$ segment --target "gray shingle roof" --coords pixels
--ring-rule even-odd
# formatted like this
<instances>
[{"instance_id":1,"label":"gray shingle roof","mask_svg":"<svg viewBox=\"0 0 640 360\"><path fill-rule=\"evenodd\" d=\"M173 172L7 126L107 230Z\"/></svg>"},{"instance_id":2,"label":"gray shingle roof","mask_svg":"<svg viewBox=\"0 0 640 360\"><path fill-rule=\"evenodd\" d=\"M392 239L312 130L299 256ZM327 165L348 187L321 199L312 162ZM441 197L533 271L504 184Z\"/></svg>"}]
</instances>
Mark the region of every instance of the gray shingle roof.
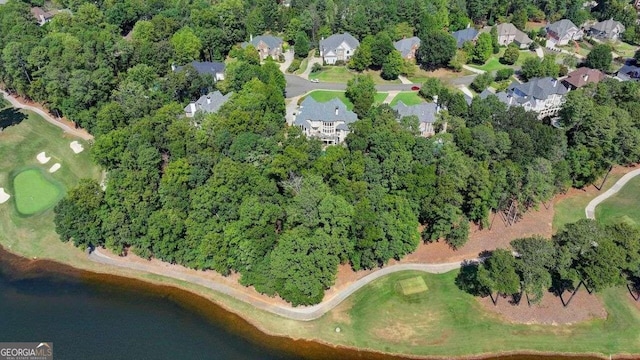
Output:
<instances>
[{"instance_id":1,"label":"gray shingle roof","mask_svg":"<svg viewBox=\"0 0 640 360\"><path fill-rule=\"evenodd\" d=\"M401 53L403 57L406 57L411 51L414 45L418 45L419 46L421 41L419 38L414 36L414 37L403 39L398 41L394 43L394 47Z\"/></svg>"},{"instance_id":2,"label":"gray shingle roof","mask_svg":"<svg viewBox=\"0 0 640 360\"><path fill-rule=\"evenodd\" d=\"M431 123L435 122L438 111L438 106L434 103L422 103L417 105L407 106L401 101L391 108L396 110L401 117L413 116L417 116L419 121L425 123Z\"/></svg>"},{"instance_id":3,"label":"gray shingle roof","mask_svg":"<svg viewBox=\"0 0 640 360\"><path fill-rule=\"evenodd\" d=\"M604 33L608 35L612 33L616 28L619 28L621 33L625 31L625 29L624 25L619 22L612 19L602 21L595 24L589 28L603 33Z\"/></svg>"},{"instance_id":4,"label":"gray shingle roof","mask_svg":"<svg viewBox=\"0 0 640 360\"><path fill-rule=\"evenodd\" d=\"M263 35L259 36L253 37L253 39L247 43L243 43L242 46L243 48L247 46L249 43L255 47L259 46L258 45L261 41L265 43L270 49L278 48L278 47L282 46L283 42L282 38L277 37L270 35Z\"/></svg>"},{"instance_id":5,"label":"gray shingle roof","mask_svg":"<svg viewBox=\"0 0 640 360\"><path fill-rule=\"evenodd\" d=\"M227 102L233 93L229 93L225 95L221 95L220 91L216 91L202 96L195 102L196 112L201 111L205 113L214 113L218 112L222 105ZM191 103L184 108L185 113L191 113L192 110Z\"/></svg>"},{"instance_id":6,"label":"gray shingle roof","mask_svg":"<svg viewBox=\"0 0 640 360\"><path fill-rule=\"evenodd\" d=\"M567 19L563 19L558 21L547 26L547 30L556 34L560 37L563 37L568 34L568 32L572 30L572 29L577 31L579 29L574 23Z\"/></svg>"},{"instance_id":7,"label":"gray shingle roof","mask_svg":"<svg viewBox=\"0 0 640 360\"><path fill-rule=\"evenodd\" d=\"M211 75L215 78L218 73L224 74L225 68L225 64L221 62L202 62L194 61L186 65L192 65L200 75L207 75L207 74ZM185 66L179 66L175 68L175 71L180 71Z\"/></svg>"},{"instance_id":8,"label":"gray shingle roof","mask_svg":"<svg viewBox=\"0 0 640 360\"><path fill-rule=\"evenodd\" d=\"M635 66L631 65L623 65L619 70L617 74L619 79L620 78L626 80L631 79L636 80L640 80L640 67Z\"/></svg>"},{"instance_id":9,"label":"gray shingle roof","mask_svg":"<svg viewBox=\"0 0 640 360\"><path fill-rule=\"evenodd\" d=\"M320 41L319 44L324 53L334 51L344 42L351 48L354 49L358 47L360 43L357 39L350 34L346 32L342 34L336 34L332 35L327 38Z\"/></svg>"},{"instance_id":10,"label":"gray shingle roof","mask_svg":"<svg viewBox=\"0 0 640 360\"><path fill-rule=\"evenodd\" d=\"M302 125L306 125L308 120L328 122L343 121L347 124L357 121L357 115L353 112L347 109L346 105L338 99L334 98L327 102L322 103L315 100L310 95L300 104L300 109L293 124Z\"/></svg>"},{"instance_id":11,"label":"gray shingle roof","mask_svg":"<svg viewBox=\"0 0 640 360\"><path fill-rule=\"evenodd\" d=\"M515 82L509 86L508 91L511 92L517 96L516 101L524 103L530 100L530 97L537 99L543 100L555 94L560 95L565 95L568 91L567 87L557 80L550 77L546 77L544 78L536 78L530 79L527 83L521 84Z\"/></svg>"},{"instance_id":12,"label":"gray shingle roof","mask_svg":"<svg viewBox=\"0 0 640 360\"><path fill-rule=\"evenodd\" d=\"M477 36L479 32L474 28L467 28L462 30L456 31L452 33L452 36L456 39L458 48L462 48L463 44L468 41L473 41Z\"/></svg>"}]
</instances>

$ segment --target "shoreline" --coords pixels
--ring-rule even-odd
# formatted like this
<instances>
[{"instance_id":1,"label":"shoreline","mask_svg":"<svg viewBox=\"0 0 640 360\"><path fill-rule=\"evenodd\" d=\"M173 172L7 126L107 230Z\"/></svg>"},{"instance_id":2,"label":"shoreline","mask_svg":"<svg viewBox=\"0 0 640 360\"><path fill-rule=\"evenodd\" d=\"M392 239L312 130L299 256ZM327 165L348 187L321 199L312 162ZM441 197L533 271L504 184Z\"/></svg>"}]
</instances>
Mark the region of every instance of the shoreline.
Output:
<instances>
[{"instance_id":1,"label":"shoreline","mask_svg":"<svg viewBox=\"0 0 640 360\"><path fill-rule=\"evenodd\" d=\"M19 267L12 261L9 265L17 268L16 272L23 274L43 269L45 273L67 276L80 279L90 278L92 282L97 279L103 285L125 288L129 285L135 285L135 289L159 294L166 290L173 290L172 294L176 292L196 298L207 305L213 305L230 314L241 319L256 330L260 336L287 342L303 342L307 345L311 343L330 348L339 351L357 352L361 356L365 352L372 356L366 358L379 359L417 359L432 360L455 359L459 360L516 359L555 359L559 357L567 359L608 359L607 355L597 353L545 352L532 350L483 353L471 355L451 356L440 355L436 356L392 353L369 348L348 346L329 342L321 339L311 339L303 337L296 337L290 334L284 335L273 332L261 325L254 319L222 302L210 298L203 292L164 280L165 276L161 275L158 279L140 278L143 272L130 269L134 275L124 275L120 273L112 272L107 268L96 270L83 268L51 259L30 259L0 245L0 251L18 259L20 263ZM207 318L208 308L192 305L187 296L169 296L172 300ZM611 358L620 359L636 359L638 355L628 354L617 354ZM256 341L255 334L251 334L249 341ZM267 344L259 343L272 347L272 343ZM201 288L199 284L191 284Z\"/></svg>"}]
</instances>

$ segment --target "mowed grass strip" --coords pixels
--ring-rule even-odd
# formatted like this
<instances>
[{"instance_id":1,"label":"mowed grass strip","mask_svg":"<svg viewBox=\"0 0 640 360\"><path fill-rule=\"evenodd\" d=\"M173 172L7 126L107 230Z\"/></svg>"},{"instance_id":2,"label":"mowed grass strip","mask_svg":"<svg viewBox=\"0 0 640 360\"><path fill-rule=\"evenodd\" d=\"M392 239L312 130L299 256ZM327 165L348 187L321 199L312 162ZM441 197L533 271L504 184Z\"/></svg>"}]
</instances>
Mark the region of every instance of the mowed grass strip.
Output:
<instances>
[{"instance_id":1,"label":"mowed grass strip","mask_svg":"<svg viewBox=\"0 0 640 360\"><path fill-rule=\"evenodd\" d=\"M608 313L607 319L592 320L574 325L536 325L514 324L503 321L499 315L486 312L475 298L457 288L455 281L458 270L438 275L412 271L390 274L373 282L352 295L345 307L336 309L316 322L316 338L329 338L341 344L397 353L437 356L456 356L505 352L539 351L544 352L620 354L619 353L640 353L640 344L637 340L640 332L640 313L624 287L608 289L596 296L601 297ZM423 279L429 291L407 296L398 291L398 282L417 277ZM340 334L330 334L337 327L341 328Z\"/></svg>"},{"instance_id":2,"label":"mowed grass strip","mask_svg":"<svg viewBox=\"0 0 640 360\"><path fill-rule=\"evenodd\" d=\"M349 110L353 110L354 104L346 97L345 92L341 91L315 90L307 95L311 97L315 100L319 102L327 102L331 100L336 98L343 102ZM385 100L389 93L383 92L377 92L374 97L374 105L380 105ZM301 99L300 103L303 101Z\"/></svg>"},{"instance_id":3,"label":"mowed grass strip","mask_svg":"<svg viewBox=\"0 0 640 360\"><path fill-rule=\"evenodd\" d=\"M635 177L628 182L618 193L603 202L596 207L596 219L600 222L607 224L619 222L624 222L636 226L640 225L640 177Z\"/></svg>"},{"instance_id":4,"label":"mowed grass strip","mask_svg":"<svg viewBox=\"0 0 640 360\"><path fill-rule=\"evenodd\" d=\"M26 215L31 215L47 209L53 206L60 198L63 192L59 186L46 179L44 175L40 169L29 169L21 172L16 175L13 180L13 187L16 207L19 213Z\"/></svg>"}]
</instances>

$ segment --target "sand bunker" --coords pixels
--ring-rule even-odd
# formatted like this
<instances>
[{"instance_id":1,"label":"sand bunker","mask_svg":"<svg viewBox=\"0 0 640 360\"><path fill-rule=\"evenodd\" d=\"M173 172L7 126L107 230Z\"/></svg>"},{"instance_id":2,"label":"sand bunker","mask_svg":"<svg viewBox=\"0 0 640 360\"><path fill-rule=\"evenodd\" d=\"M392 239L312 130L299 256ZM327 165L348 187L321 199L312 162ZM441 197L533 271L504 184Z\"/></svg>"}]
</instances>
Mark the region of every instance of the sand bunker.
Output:
<instances>
[{"instance_id":1,"label":"sand bunker","mask_svg":"<svg viewBox=\"0 0 640 360\"><path fill-rule=\"evenodd\" d=\"M4 189L5 188L0 187L0 204L2 204L9 200L10 196L10 195L5 192Z\"/></svg>"},{"instance_id":2,"label":"sand bunker","mask_svg":"<svg viewBox=\"0 0 640 360\"><path fill-rule=\"evenodd\" d=\"M47 157L45 152L40 152L36 157L38 161L42 164L45 164L50 161L51 157Z\"/></svg>"},{"instance_id":3,"label":"sand bunker","mask_svg":"<svg viewBox=\"0 0 640 360\"><path fill-rule=\"evenodd\" d=\"M59 170L61 166L59 163L57 163L53 165L49 170L50 173L53 173Z\"/></svg>"},{"instance_id":4,"label":"sand bunker","mask_svg":"<svg viewBox=\"0 0 640 360\"><path fill-rule=\"evenodd\" d=\"M74 141L70 143L70 145L71 149L77 154L83 151L84 149L82 145L76 141Z\"/></svg>"}]
</instances>

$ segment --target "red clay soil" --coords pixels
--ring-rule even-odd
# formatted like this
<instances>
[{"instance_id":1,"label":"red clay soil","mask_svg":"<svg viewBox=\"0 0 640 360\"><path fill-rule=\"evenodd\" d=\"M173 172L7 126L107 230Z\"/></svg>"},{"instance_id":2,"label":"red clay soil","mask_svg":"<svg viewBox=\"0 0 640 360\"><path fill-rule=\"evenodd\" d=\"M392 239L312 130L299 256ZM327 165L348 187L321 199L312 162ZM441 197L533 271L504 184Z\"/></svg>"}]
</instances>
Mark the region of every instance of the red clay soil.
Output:
<instances>
[{"instance_id":1,"label":"red clay soil","mask_svg":"<svg viewBox=\"0 0 640 360\"><path fill-rule=\"evenodd\" d=\"M607 313L600 298L593 294L589 294L586 290L580 288L575 295L567 307L563 307L561 299L550 293L546 293L539 304L533 304L529 307L524 296L519 305L515 305L511 303L511 297L498 297L497 306L494 305L490 297L480 298L477 300L487 312L496 314L503 320L514 323L556 325L567 325L598 318L601 319L607 317ZM572 295L568 292L563 295L565 302Z\"/></svg>"}]
</instances>

